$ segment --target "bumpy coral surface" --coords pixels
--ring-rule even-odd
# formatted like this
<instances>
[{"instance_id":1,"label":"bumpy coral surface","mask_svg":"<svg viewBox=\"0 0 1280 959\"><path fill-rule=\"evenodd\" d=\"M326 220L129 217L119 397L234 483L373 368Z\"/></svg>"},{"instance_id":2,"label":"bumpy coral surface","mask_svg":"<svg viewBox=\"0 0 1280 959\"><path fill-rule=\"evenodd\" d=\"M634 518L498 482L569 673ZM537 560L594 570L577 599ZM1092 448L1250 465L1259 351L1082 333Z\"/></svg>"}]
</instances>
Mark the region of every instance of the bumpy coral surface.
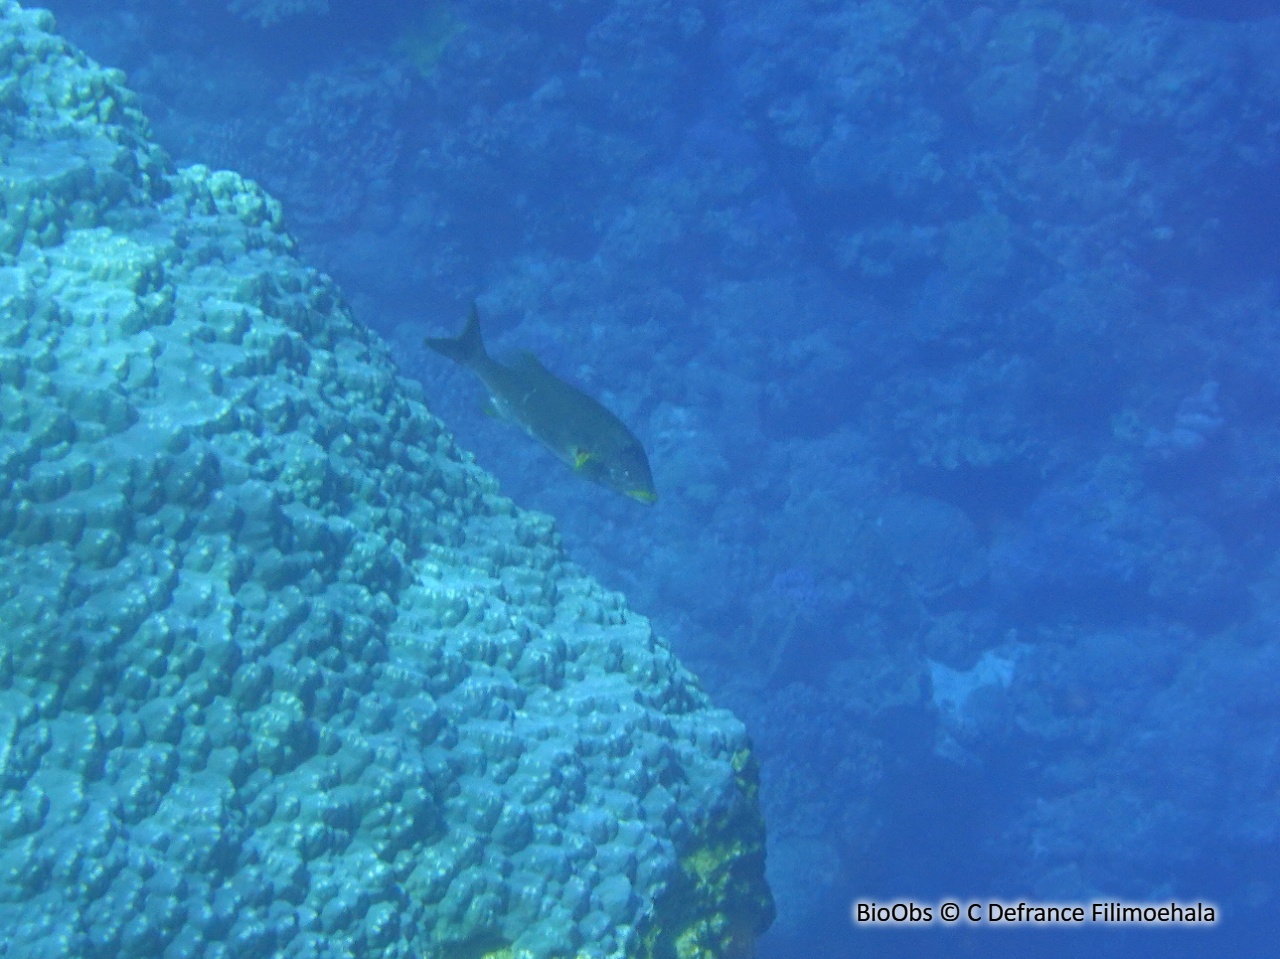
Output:
<instances>
[{"instance_id":1,"label":"bumpy coral surface","mask_svg":"<svg viewBox=\"0 0 1280 959\"><path fill-rule=\"evenodd\" d=\"M0 920L6 956L708 957L741 953L770 917L752 764L741 724L711 704L644 619L565 562L548 519L516 510L425 410L416 388L397 378L384 346L350 317L332 283L296 260L277 204L238 175L196 167L174 172L115 73L98 68L53 36L51 18L0 1L3 174L0 183Z\"/></svg>"}]
</instances>

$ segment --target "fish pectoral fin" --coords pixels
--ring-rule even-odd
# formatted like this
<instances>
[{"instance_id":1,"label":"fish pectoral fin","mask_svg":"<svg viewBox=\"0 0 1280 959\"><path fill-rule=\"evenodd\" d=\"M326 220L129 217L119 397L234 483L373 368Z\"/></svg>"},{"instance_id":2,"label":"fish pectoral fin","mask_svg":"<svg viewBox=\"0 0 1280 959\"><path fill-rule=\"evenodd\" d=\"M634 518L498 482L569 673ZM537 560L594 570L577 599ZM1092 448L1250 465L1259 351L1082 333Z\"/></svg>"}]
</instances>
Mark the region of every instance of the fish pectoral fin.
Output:
<instances>
[{"instance_id":1,"label":"fish pectoral fin","mask_svg":"<svg viewBox=\"0 0 1280 959\"><path fill-rule=\"evenodd\" d=\"M589 451L575 449L572 453L573 457L573 468L580 471L597 458L595 454Z\"/></svg>"}]
</instances>

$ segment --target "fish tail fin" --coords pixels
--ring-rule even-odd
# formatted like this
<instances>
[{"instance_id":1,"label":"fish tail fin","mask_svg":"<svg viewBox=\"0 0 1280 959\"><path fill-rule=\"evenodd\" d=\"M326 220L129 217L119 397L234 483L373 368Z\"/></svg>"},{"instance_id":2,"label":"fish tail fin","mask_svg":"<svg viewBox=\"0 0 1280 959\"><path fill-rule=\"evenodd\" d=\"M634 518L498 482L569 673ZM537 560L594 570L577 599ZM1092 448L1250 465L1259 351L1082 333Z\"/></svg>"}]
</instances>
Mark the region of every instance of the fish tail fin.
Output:
<instances>
[{"instance_id":1,"label":"fish tail fin","mask_svg":"<svg viewBox=\"0 0 1280 959\"><path fill-rule=\"evenodd\" d=\"M425 345L448 358L465 366L473 366L478 362L488 358L480 330L477 308L473 302L466 324L461 334L456 337L435 338L429 337L424 340Z\"/></svg>"}]
</instances>

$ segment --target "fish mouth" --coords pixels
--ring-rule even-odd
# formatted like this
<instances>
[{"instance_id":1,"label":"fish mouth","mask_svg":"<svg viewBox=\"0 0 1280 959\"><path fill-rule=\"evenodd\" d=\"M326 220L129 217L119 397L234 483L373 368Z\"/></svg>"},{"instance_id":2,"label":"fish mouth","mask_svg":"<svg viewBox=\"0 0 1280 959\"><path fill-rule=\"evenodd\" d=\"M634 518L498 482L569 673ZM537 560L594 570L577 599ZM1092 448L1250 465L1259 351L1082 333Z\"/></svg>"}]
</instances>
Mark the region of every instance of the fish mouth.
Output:
<instances>
[{"instance_id":1,"label":"fish mouth","mask_svg":"<svg viewBox=\"0 0 1280 959\"><path fill-rule=\"evenodd\" d=\"M644 489L634 489L625 491L625 495L638 501L647 504L652 504L657 501L658 497L655 491Z\"/></svg>"}]
</instances>

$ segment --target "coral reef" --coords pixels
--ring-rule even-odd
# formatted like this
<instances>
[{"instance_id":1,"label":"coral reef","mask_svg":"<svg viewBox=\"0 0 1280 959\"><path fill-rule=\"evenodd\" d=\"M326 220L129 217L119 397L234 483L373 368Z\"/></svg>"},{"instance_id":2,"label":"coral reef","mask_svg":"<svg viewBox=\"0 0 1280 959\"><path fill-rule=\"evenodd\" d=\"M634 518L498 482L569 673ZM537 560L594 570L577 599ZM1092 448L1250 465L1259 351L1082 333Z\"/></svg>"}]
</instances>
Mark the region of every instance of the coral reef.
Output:
<instances>
[{"instance_id":1,"label":"coral reef","mask_svg":"<svg viewBox=\"0 0 1280 959\"><path fill-rule=\"evenodd\" d=\"M320 15L328 12L329 6L328 0L229 0L228 9L239 16L255 22L264 27L273 25L284 19L302 14Z\"/></svg>"},{"instance_id":2,"label":"coral reef","mask_svg":"<svg viewBox=\"0 0 1280 959\"><path fill-rule=\"evenodd\" d=\"M644 618L567 563L548 519L515 509L424 408L418 388L397 376L385 345L353 320L332 280L299 263L276 201L235 173L169 166L118 73L100 69L52 34L52 18L2 0L0 18L6 97L0 295L0 625L0 917L7 955L226 957L712 957L738 953L771 919L754 773L742 724L714 707Z\"/></svg>"},{"instance_id":3,"label":"coral reef","mask_svg":"<svg viewBox=\"0 0 1280 959\"><path fill-rule=\"evenodd\" d=\"M397 112L405 99L407 83L403 77L376 64L365 64L330 73L316 72L294 85L283 99L286 119L264 137L265 154L270 156L274 182L280 183L279 197L289 211L290 221L311 229L357 226L375 218L389 202L389 180L402 152L404 136L397 122Z\"/></svg>"},{"instance_id":4,"label":"coral reef","mask_svg":"<svg viewBox=\"0 0 1280 959\"><path fill-rule=\"evenodd\" d=\"M939 0L634 0L533 5L513 0L339 6L306 22L314 54L281 61L278 45L167 0L109 4L48 0L148 95L160 135L186 158L248 171L284 199L292 227L367 318L396 340L396 358L512 495L556 514L575 558L637 597L711 685L756 726L774 881L798 955L830 949L815 916L876 868L885 888L1021 888L1065 898L1094 893L1213 895L1235 919L1214 934L1276 927L1277 723L1272 686L1280 608L1280 302L1275 281L1280 161L1280 24L1273 0L1035 0L961 5ZM538 453L481 417L474 390L418 355L425 324L448 331L477 289L494 319L494 347L527 347L612 405L653 445L664 507L644 518L554 479Z\"/></svg>"}]
</instances>

